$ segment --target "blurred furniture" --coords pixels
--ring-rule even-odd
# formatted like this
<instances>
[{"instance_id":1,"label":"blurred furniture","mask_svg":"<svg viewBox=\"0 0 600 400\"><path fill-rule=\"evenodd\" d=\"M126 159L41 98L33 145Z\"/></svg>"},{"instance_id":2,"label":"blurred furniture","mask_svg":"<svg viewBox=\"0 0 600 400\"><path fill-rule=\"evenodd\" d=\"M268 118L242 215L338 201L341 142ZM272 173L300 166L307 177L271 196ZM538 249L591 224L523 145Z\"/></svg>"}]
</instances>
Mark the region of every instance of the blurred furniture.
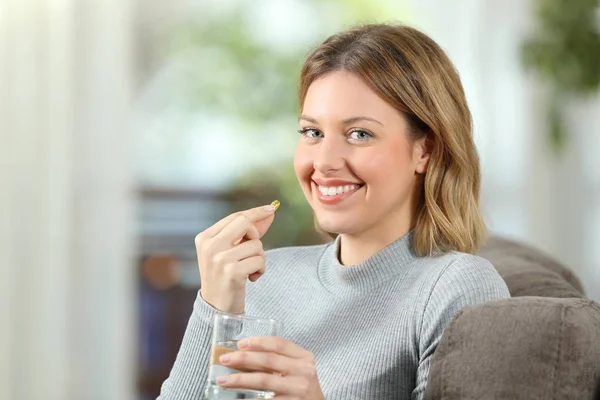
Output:
<instances>
[{"instance_id":1,"label":"blurred furniture","mask_svg":"<svg viewBox=\"0 0 600 400\"><path fill-rule=\"evenodd\" d=\"M159 394L161 385L168 376L177 355L200 284L194 242L194 236L223 216L229 214L233 199L225 193L206 190L198 190L159 188L143 188L139 191L140 207L141 211L138 217L138 231L139 249L137 274L138 342L138 375L137 379L138 399L143 400L156 398Z\"/></svg>"},{"instance_id":2,"label":"blurred furniture","mask_svg":"<svg viewBox=\"0 0 600 400\"><path fill-rule=\"evenodd\" d=\"M600 305L585 298L581 283L571 271L535 249L502 238L492 238L480 252L481 256L491 261L506 282L513 298L465 308L453 320L446 330L434 356L425 398L440 400L458 399L469 400L569 399L584 400L593 399L596 382L600 382Z\"/></svg>"}]
</instances>

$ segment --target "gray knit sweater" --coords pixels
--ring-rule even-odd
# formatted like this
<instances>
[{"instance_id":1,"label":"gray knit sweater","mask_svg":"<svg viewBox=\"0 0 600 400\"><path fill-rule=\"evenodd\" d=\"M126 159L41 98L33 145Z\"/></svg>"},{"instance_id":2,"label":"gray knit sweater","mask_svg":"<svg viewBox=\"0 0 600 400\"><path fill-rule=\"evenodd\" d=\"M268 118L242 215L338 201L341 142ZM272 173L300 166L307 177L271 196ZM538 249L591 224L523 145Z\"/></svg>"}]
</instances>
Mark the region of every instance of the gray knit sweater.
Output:
<instances>
[{"instance_id":1,"label":"gray knit sweater","mask_svg":"<svg viewBox=\"0 0 600 400\"><path fill-rule=\"evenodd\" d=\"M460 309L466 306L509 297L507 286L489 262L473 255L451 252L434 257L417 257L412 250L412 234L407 234L359 265L343 266L338 260L339 240L320 246L284 248L268 251L266 273L256 282L247 284L246 314L277 319L284 322L284 337L315 354L317 371L322 390L327 400L374 399L422 399L427 382L432 356L445 328ZM159 400L188 400L201 399L207 377L213 316L216 311L198 296L175 364L168 379L164 382Z\"/></svg>"}]
</instances>

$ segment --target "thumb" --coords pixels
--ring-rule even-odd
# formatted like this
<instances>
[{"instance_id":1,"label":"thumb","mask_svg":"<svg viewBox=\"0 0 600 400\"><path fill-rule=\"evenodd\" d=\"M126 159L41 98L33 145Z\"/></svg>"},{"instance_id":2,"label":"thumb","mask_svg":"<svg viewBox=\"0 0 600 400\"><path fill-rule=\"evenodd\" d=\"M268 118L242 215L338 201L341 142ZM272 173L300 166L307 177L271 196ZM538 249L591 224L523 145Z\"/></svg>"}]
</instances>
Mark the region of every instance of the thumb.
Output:
<instances>
[{"instance_id":1,"label":"thumb","mask_svg":"<svg viewBox=\"0 0 600 400\"><path fill-rule=\"evenodd\" d=\"M267 206L253 208L242 212L250 221L257 229L259 234L260 239L268 230L274 220L274 213L278 208L280 204L279 200L275 200L274 202Z\"/></svg>"},{"instance_id":2,"label":"thumb","mask_svg":"<svg viewBox=\"0 0 600 400\"><path fill-rule=\"evenodd\" d=\"M259 234L259 238L262 238L266 233L272 224L274 220L274 214L272 214L259 221L253 223L255 227L256 227Z\"/></svg>"}]
</instances>

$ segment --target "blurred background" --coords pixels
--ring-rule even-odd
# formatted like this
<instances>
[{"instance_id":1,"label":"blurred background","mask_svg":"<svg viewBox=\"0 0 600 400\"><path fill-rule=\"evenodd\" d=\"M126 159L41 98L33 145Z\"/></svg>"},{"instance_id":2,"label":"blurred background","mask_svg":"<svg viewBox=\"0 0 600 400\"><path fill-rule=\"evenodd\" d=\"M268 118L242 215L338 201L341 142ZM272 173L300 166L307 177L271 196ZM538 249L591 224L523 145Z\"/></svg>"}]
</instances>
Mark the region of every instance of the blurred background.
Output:
<instances>
[{"instance_id":1,"label":"blurred background","mask_svg":"<svg viewBox=\"0 0 600 400\"><path fill-rule=\"evenodd\" d=\"M334 32L360 22L404 22L427 32L447 51L461 74L474 118L475 134L483 169L482 207L491 232L535 245L564 263L580 277L590 298L600 301L600 7L595 0L198 0L0 0L0 376L1 398L15 400L44 399L137 400L154 399L174 360L199 284L193 236L230 212L280 199L283 204L265 242L266 248L323 241L312 229L312 216L295 181L291 160L297 138L296 84L300 66L310 49Z\"/></svg>"}]
</instances>

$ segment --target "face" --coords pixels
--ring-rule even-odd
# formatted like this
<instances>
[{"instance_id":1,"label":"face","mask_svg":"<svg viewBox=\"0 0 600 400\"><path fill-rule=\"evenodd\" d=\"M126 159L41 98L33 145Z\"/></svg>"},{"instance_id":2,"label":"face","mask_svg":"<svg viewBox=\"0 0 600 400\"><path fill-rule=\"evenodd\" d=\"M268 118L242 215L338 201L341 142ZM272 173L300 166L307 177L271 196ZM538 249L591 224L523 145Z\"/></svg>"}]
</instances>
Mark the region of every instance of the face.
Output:
<instances>
[{"instance_id":1,"label":"face","mask_svg":"<svg viewBox=\"0 0 600 400\"><path fill-rule=\"evenodd\" d=\"M429 158L424 139L414 142L409 139L407 122L404 116L380 97L356 75L345 71L337 71L324 76L310 84L299 121L301 134L294 160L295 171L304 193L315 213L319 225L327 232L357 236L372 233L387 236L411 227L415 212L417 194L420 190L419 175L425 172Z\"/></svg>"}]
</instances>

